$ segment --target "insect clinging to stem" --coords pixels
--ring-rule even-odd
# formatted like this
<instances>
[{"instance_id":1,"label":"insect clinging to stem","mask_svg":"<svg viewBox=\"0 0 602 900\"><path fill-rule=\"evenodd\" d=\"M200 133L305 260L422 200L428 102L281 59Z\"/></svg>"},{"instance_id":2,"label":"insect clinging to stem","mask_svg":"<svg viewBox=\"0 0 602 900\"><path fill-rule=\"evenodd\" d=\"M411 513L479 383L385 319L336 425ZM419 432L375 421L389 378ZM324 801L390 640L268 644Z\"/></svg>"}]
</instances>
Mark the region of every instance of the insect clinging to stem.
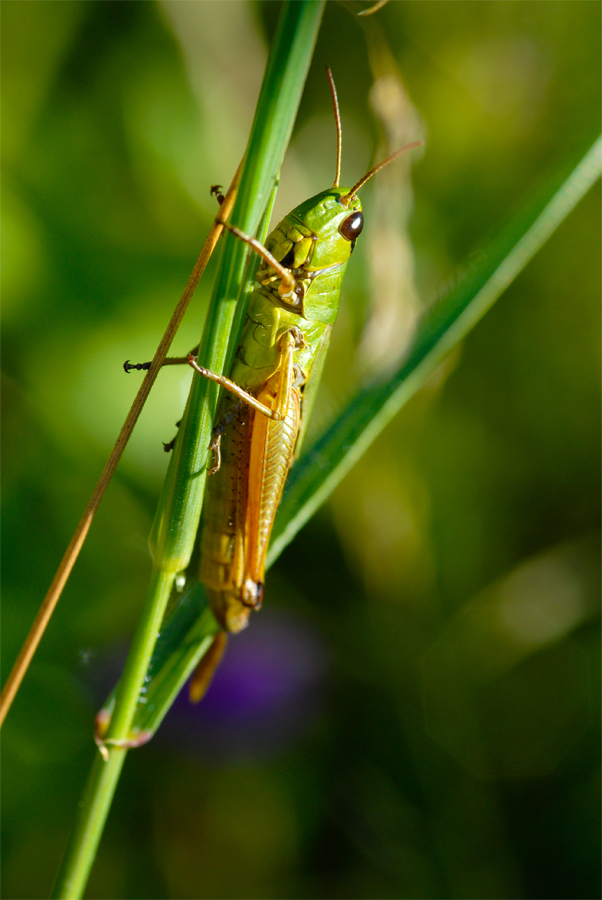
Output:
<instances>
[{"instance_id":1,"label":"insect clinging to stem","mask_svg":"<svg viewBox=\"0 0 602 900\"><path fill-rule=\"evenodd\" d=\"M228 377L215 375L199 365L192 354L187 359L197 373L224 387L210 447L214 454L202 522L200 579L204 585L217 620L226 632L237 632L246 627L251 610L260 608L263 596L265 563L272 527L289 468L299 452L320 379L339 302L341 286L349 258L365 224L358 192L371 177L406 151L422 145L422 141L409 142L373 167L350 188L340 186L341 128L336 90L331 72L327 71L334 107L337 136L336 172L333 185L297 206L271 231L264 246L225 221L224 225L262 257L238 348Z\"/></svg>"}]
</instances>

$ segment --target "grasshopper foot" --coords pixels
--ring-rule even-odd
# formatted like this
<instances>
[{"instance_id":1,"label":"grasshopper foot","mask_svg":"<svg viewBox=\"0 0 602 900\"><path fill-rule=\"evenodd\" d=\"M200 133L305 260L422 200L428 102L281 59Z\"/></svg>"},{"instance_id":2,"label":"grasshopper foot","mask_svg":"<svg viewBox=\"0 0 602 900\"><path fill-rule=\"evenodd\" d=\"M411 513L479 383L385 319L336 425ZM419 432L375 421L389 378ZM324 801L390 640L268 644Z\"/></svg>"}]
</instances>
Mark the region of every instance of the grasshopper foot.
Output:
<instances>
[{"instance_id":1,"label":"grasshopper foot","mask_svg":"<svg viewBox=\"0 0 602 900\"><path fill-rule=\"evenodd\" d=\"M135 370L145 371L149 369L151 364L149 360L149 362L134 364L127 360L123 365L124 371L129 374L130 371Z\"/></svg>"},{"instance_id":2,"label":"grasshopper foot","mask_svg":"<svg viewBox=\"0 0 602 900\"><path fill-rule=\"evenodd\" d=\"M120 740L104 739L107 733L110 725L112 708L102 708L95 718L95 730L94 739L105 762L109 760L109 751L110 747L116 747L124 749L129 749L141 746L149 741L153 736L153 731L141 731L126 739Z\"/></svg>"},{"instance_id":3,"label":"grasshopper foot","mask_svg":"<svg viewBox=\"0 0 602 900\"><path fill-rule=\"evenodd\" d=\"M222 185L216 184L211 186L210 191L210 195L216 198L220 206L222 205L225 199L223 192L222 194L223 189Z\"/></svg>"},{"instance_id":4,"label":"grasshopper foot","mask_svg":"<svg viewBox=\"0 0 602 900\"><path fill-rule=\"evenodd\" d=\"M177 433L170 442L162 442L164 450L167 453L173 450L177 437ZM176 428L179 428L182 420L179 420L176 424Z\"/></svg>"}]
</instances>

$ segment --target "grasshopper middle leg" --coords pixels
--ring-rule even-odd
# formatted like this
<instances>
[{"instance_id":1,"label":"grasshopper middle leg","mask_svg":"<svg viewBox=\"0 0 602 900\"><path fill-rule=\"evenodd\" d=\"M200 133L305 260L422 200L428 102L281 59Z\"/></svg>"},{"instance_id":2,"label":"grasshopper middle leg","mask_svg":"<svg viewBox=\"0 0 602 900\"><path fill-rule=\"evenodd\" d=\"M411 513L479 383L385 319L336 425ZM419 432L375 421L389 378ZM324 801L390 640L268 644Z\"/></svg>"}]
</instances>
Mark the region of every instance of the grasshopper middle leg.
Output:
<instances>
[{"instance_id":1,"label":"grasshopper middle leg","mask_svg":"<svg viewBox=\"0 0 602 900\"><path fill-rule=\"evenodd\" d=\"M260 402L254 395L245 390L225 376L216 374L198 364L195 357L191 352L187 359L188 363L197 373L230 391L244 403L271 419L283 420L288 408L294 377L294 363L293 358L295 349L304 345L304 338L298 328L292 328L282 336L279 343L280 353L279 381L275 404L273 409Z\"/></svg>"}]
</instances>

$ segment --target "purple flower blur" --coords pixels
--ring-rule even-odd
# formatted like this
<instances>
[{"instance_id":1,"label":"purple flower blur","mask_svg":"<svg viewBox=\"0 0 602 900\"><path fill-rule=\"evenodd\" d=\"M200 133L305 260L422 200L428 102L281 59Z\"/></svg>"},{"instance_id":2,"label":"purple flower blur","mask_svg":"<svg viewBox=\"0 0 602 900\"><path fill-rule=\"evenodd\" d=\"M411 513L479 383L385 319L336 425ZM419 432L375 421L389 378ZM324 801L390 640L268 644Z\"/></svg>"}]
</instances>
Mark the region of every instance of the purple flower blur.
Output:
<instances>
[{"instance_id":1,"label":"purple flower blur","mask_svg":"<svg viewBox=\"0 0 602 900\"><path fill-rule=\"evenodd\" d=\"M319 703L320 687L326 665L326 655L318 637L305 623L289 615L272 609L252 618L250 627L242 633L231 638L219 668L206 695L198 706L192 706L188 700L187 691L183 691L165 720L155 740L171 747L178 746L188 753L197 752L206 759L229 759L270 755L279 751L304 732L316 715Z\"/></svg>"}]
</instances>

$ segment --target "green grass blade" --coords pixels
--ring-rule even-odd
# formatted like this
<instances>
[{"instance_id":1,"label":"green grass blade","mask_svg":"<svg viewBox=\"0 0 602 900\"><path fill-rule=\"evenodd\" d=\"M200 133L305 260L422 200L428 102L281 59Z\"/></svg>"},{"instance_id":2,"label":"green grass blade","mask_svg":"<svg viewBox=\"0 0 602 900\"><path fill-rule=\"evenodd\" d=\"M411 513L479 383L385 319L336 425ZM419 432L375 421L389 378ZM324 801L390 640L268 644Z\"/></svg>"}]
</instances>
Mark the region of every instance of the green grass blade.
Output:
<instances>
[{"instance_id":1,"label":"green grass blade","mask_svg":"<svg viewBox=\"0 0 602 900\"><path fill-rule=\"evenodd\" d=\"M154 565L151 583L118 690L107 740L118 742L130 737L132 721L176 573L188 564L198 525L203 495L207 451L217 397L214 385L195 377L178 439L170 462L151 538ZM271 51L249 142L238 196L232 216L232 221L247 232L255 233L276 179L296 115L323 10L323 2L301 0L284 4ZM112 743L106 763L95 760L55 888L54 897L80 897L84 890L127 749ZM201 360L216 372L224 370L233 327L243 318L244 310L236 316L236 301L245 284L247 250L242 243L226 236L200 352Z\"/></svg>"},{"instance_id":2,"label":"green grass blade","mask_svg":"<svg viewBox=\"0 0 602 900\"><path fill-rule=\"evenodd\" d=\"M373 385L351 401L328 430L292 469L276 522L268 562L272 563L404 403L416 392L433 370L482 317L600 176L602 169L601 138L564 180L557 178L528 211L503 231L486 254L476 261L460 283L425 316L405 359L396 371L386 379ZM173 612L157 644L150 673L146 706L138 708L135 721L136 729L155 731L171 704L204 651L203 641L207 603L202 585L192 583L181 603Z\"/></svg>"},{"instance_id":3,"label":"green grass blade","mask_svg":"<svg viewBox=\"0 0 602 900\"><path fill-rule=\"evenodd\" d=\"M276 520L268 560L270 565L329 495L391 419L424 382L449 352L462 340L517 276L600 176L602 172L602 137L590 149L565 180L552 193L549 188L543 201L539 201L500 235L486 253L472 265L462 281L426 315L418 329L408 355L395 372L385 380L372 386L353 399L329 429L300 460L291 472Z\"/></svg>"},{"instance_id":4,"label":"green grass blade","mask_svg":"<svg viewBox=\"0 0 602 900\"><path fill-rule=\"evenodd\" d=\"M135 732L150 737L156 731L186 682L212 643L213 636L220 628L211 610L202 585L195 579L191 579L191 583L165 623L155 648L149 669L144 704L138 704L132 727Z\"/></svg>"},{"instance_id":5,"label":"green grass blade","mask_svg":"<svg viewBox=\"0 0 602 900\"><path fill-rule=\"evenodd\" d=\"M114 711L106 741L114 747L131 736L131 725L156 638L159 631L176 574L188 566L198 528L207 470L207 453L218 396L218 386L198 376L194 379L160 498L150 541L154 570L148 595L117 692ZM293 125L315 41L322 4L307 0L284 5L259 99L232 218L245 232L255 233L276 179ZM246 303L236 317L236 304L246 285L248 247L228 232L219 265L209 314L200 344L199 359L212 371L222 373L232 341L233 326L245 315Z\"/></svg>"},{"instance_id":6,"label":"green grass blade","mask_svg":"<svg viewBox=\"0 0 602 900\"><path fill-rule=\"evenodd\" d=\"M187 589L176 606L161 624L161 632L148 667L144 703L139 700L130 730L136 734L151 734L155 732L184 684L210 645L213 635L219 630L219 626L210 609L203 588L194 577L189 577ZM268 233L271 214L276 195L275 185L258 233L259 240L264 243ZM252 289L259 258L256 254L251 254L245 278L249 294ZM119 684L106 701L104 709L112 713ZM235 351L238 342L235 338L231 343L230 353ZM235 325L232 334L238 333Z\"/></svg>"},{"instance_id":7,"label":"green grass blade","mask_svg":"<svg viewBox=\"0 0 602 900\"><path fill-rule=\"evenodd\" d=\"M285 4L274 42L275 51L270 57L255 117L238 194L230 220L244 232L255 235L279 170L295 119L319 24L323 3L307 0ZM192 388L170 463L150 540L152 554L164 566L169 564L175 573L187 567L193 547L202 507L206 474L206 458L219 390L214 383L197 376L193 380ZM246 312L246 303L237 304L245 287L245 275L248 247L229 232L225 237L211 304L199 349L199 362L214 373L222 373L226 367L228 356Z\"/></svg>"}]
</instances>

